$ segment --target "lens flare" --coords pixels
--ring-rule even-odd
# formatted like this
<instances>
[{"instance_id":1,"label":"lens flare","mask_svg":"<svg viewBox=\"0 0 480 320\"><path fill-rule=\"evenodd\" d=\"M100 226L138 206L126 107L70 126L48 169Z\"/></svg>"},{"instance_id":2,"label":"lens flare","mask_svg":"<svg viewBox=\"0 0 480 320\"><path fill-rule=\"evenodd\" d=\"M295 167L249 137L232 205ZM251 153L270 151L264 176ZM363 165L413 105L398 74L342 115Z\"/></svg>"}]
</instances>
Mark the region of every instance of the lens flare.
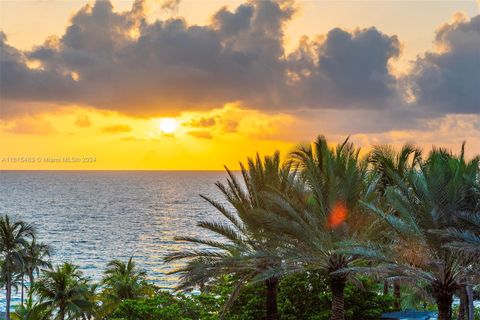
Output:
<instances>
[{"instance_id":1,"label":"lens flare","mask_svg":"<svg viewBox=\"0 0 480 320\"><path fill-rule=\"evenodd\" d=\"M331 229L334 229L341 225L346 219L347 217L347 209L345 203L340 201L337 201L333 207L330 214L328 224Z\"/></svg>"}]
</instances>

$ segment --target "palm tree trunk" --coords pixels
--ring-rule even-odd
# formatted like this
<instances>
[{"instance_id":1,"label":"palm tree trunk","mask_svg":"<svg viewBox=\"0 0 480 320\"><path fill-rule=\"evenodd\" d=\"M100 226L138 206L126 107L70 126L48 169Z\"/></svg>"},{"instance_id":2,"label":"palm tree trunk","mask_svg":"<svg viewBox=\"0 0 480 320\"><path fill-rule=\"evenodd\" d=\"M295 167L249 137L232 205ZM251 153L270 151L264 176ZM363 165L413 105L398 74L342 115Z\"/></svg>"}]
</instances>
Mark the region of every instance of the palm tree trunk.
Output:
<instances>
[{"instance_id":1,"label":"palm tree trunk","mask_svg":"<svg viewBox=\"0 0 480 320\"><path fill-rule=\"evenodd\" d=\"M400 284L398 280L394 280L393 287L394 285L394 309L396 310L400 310L401 308L401 289Z\"/></svg>"},{"instance_id":2,"label":"palm tree trunk","mask_svg":"<svg viewBox=\"0 0 480 320\"><path fill-rule=\"evenodd\" d=\"M278 320L279 318L278 316L277 297L278 279L272 277L272 278L267 279L265 282L267 288L266 297L266 320Z\"/></svg>"},{"instance_id":3,"label":"palm tree trunk","mask_svg":"<svg viewBox=\"0 0 480 320\"><path fill-rule=\"evenodd\" d=\"M65 308L61 306L59 309L59 318L62 320L66 319L65 318Z\"/></svg>"},{"instance_id":4,"label":"palm tree trunk","mask_svg":"<svg viewBox=\"0 0 480 320\"><path fill-rule=\"evenodd\" d=\"M467 283L466 288L467 303L468 307L467 309L468 311L468 315L467 319L470 320L474 320L474 314L473 295L473 287L472 285Z\"/></svg>"},{"instance_id":5,"label":"palm tree trunk","mask_svg":"<svg viewBox=\"0 0 480 320\"><path fill-rule=\"evenodd\" d=\"M11 276L9 275L7 275L6 284L6 320L10 320L10 312L11 294Z\"/></svg>"},{"instance_id":6,"label":"palm tree trunk","mask_svg":"<svg viewBox=\"0 0 480 320\"><path fill-rule=\"evenodd\" d=\"M34 278L33 273L34 272L28 274L28 275L30 283L29 286L29 292L30 294L33 288L34 280Z\"/></svg>"},{"instance_id":7,"label":"palm tree trunk","mask_svg":"<svg viewBox=\"0 0 480 320\"><path fill-rule=\"evenodd\" d=\"M388 295L389 289L389 285L388 280L384 280L383 289L383 295L386 295L384 296Z\"/></svg>"},{"instance_id":8,"label":"palm tree trunk","mask_svg":"<svg viewBox=\"0 0 480 320\"><path fill-rule=\"evenodd\" d=\"M459 287L458 280L454 278L454 275L449 266L445 266L442 272L438 274L438 278L434 281L432 283L433 292L436 299L437 304L438 308L438 320L452 320L452 308L453 296L455 292L456 292L463 287Z\"/></svg>"},{"instance_id":9,"label":"palm tree trunk","mask_svg":"<svg viewBox=\"0 0 480 320\"><path fill-rule=\"evenodd\" d=\"M24 301L24 276L22 273L21 289L21 304L23 307Z\"/></svg>"},{"instance_id":10,"label":"palm tree trunk","mask_svg":"<svg viewBox=\"0 0 480 320\"><path fill-rule=\"evenodd\" d=\"M442 292L437 295L436 300L438 308L438 320L451 320L452 311L451 304L452 306L453 297L453 293L443 292Z\"/></svg>"},{"instance_id":11,"label":"palm tree trunk","mask_svg":"<svg viewBox=\"0 0 480 320\"><path fill-rule=\"evenodd\" d=\"M330 276L330 283L332 294L331 320L344 320L344 290L346 282L345 277L341 276Z\"/></svg>"},{"instance_id":12,"label":"palm tree trunk","mask_svg":"<svg viewBox=\"0 0 480 320\"><path fill-rule=\"evenodd\" d=\"M466 286L461 286L458 291L458 295L460 299L460 302L458 315L457 320L465 320L465 317L467 313L468 303L467 299Z\"/></svg>"}]
</instances>

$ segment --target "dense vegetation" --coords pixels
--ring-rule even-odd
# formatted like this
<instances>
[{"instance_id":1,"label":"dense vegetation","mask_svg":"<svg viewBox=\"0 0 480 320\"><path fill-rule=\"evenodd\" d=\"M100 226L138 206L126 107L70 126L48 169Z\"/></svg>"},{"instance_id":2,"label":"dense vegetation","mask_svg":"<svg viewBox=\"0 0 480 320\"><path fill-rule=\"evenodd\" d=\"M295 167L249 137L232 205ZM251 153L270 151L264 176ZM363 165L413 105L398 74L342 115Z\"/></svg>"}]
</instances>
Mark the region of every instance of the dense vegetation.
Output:
<instances>
[{"instance_id":1,"label":"dense vegetation","mask_svg":"<svg viewBox=\"0 0 480 320\"><path fill-rule=\"evenodd\" d=\"M349 140L331 148L323 137L319 137L313 144L299 147L282 163L278 153L264 158L256 157L241 165L240 175L227 170L228 178L226 184L216 183L225 201L217 202L209 198L203 197L225 217L225 221L199 221L198 226L212 233L210 238L181 237L176 240L191 243L191 249L166 256L166 262L183 261L183 267L175 271L181 279L177 289L188 294L177 294L162 291L147 282L145 273L137 268L133 260L109 262L101 283L94 284L82 275L77 266L67 263L54 267L49 264L49 246L35 242L35 232L32 226L22 221L11 221L8 215L0 218L1 281L6 290L8 308L12 290L21 290L22 302L7 319L223 319L239 320L260 319L307 319L314 320L377 319L382 312L400 309L404 306L438 311L438 320L473 319L473 302L474 288L480 281L480 157L465 159L463 144L459 156L436 147L426 156L418 148L407 144L397 151L389 146L375 146L364 158ZM460 299L459 308L451 308L454 295ZM201 294L189 294L191 289L198 289Z\"/></svg>"}]
</instances>

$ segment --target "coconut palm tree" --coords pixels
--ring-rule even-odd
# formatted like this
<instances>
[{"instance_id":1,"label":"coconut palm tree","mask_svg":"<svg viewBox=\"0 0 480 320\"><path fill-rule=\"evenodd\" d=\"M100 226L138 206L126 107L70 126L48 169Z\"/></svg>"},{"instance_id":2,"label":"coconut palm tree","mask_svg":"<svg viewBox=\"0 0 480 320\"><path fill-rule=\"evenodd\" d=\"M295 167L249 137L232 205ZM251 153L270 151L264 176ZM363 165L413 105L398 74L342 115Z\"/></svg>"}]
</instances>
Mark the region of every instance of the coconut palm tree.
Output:
<instances>
[{"instance_id":1,"label":"coconut palm tree","mask_svg":"<svg viewBox=\"0 0 480 320\"><path fill-rule=\"evenodd\" d=\"M262 160L259 155L254 159L249 158L247 166L241 165L241 179L227 169L228 178L226 184L217 182L217 186L228 204L225 205L210 198L201 196L207 201L226 219L222 221L200 221L198 226L212 233L212 237L203 238L184 236L176 239L200 246L167 256L166 261L183 260L187 261L186 265L174 272L181 275L181 282L178 289L186 289L197 285L202 286L217 277L227 274L233 275L236 280L235 288L225 306L222 317L243 286L250 282L264 281L266 289L266 320L277 320L278 316L276 296L279 279L281 275L280 268L282 260L279 243L272 237L268 237L261 219L257 214L262 210L273 210L265 200L263 193L269 190L276 190L287 194L294 176L288 164L283 166L280 160L280 156L277 151L273 156L267 156Z\"/></svg>"},{"instance_id":2,"label":"coconut palm tree","mask_svg":"<svg viewBox=\"0 0 480 320\"><path fill-rule=\"evenodd\" d=\"M39 276L40 268L51 268L51 264L49 260L50 252L50 247L43 243L38 243L34 240L27 244L25 248L23 253L24 261L24 266L21 275L22 288L21 297L21 302L23 305L24 296L23 292L24 286L24 277L27 276L29 280L30 284L30 288L33 286L34 282L35 275Z\"/></svg>"},{"instance_id":3,"label":"coconut palm tree","mask_svg":"<svg viewBox=\"0 0 480 320\"><path fill-rule=\"evenodd\" d=\"M411 171L416 169L421 162L421 150L410 144L405 144L398 153L395 149L388 145L384 145L374 146L368 157L368 161L374 172L379 178L376 184L377 191L379 195L377 199L382 203L387 188L396 185L397 181L404 181ZM400 309L401 294L400 287L400 283L397 279L393 281L394 305L394 309ZM388 280L385 280L384 291L388 292Z\"/></svg>"},{"instance_id":4,"label":"coconut palm tree","mask_svg":"<svg viewBox=\"0 0 480 320\"><path fill-rule=\"evenodd\" d=\"M151 286L146 281L146 274L143 270L139 270L136 266L132 258L130 258L126 263L120 260L112 260L107 264L107 268L104 273L104 277L101 284L104 286L103 295L103 303L102 307L106 310L112 310L121 302L127 299L134 299L146 296L150 293Z\"/></svg>"},{"instance_id":5,"label":"coconut palm tree","mask_svg":"<svg viewBox=\"0 0 480 320\"><path fill-rule=\"evenodd\" d=\"M0 217L0 244L1 276L6 288L6 320L10 320L10 308L12 288L12 282L14 277L14 273L22 270L24 263L24 258L23 253L28 244L29 241L35 238L35 233L32 226L22 221L11 221L8 215Z\"/></svg>"},{"instance_id":6,"label":"coconut palm tree","mask_svg":"<svg viewBox=\"0 0 480 320\"><path fill-rule=\"evenodd\" d=\"M34 283L33 292L39 300L39 307L52 312L56 315L54 319L62 320L74 317L78 318L85 317L92 311L93 307L88 296L89 290L87 280L75 265L69 263L65 263L52 270L44 270L38 280Z\"/></svg>"},{"instance_id":7,"label":"coconut palm tree","mask_svg":"<svg viewBox=\"0 0 480 320\"><path fill-rule=\"evenodd\" d=\"M367 178L366 164L359 160L359 151L347 140L333 148L329 147L324 136L320 136L311 146L301 146L291 154L292 164L298 170L300 179L307 188L308 193L300 192L305 195L304 201L290 201L295 197L284 197L280 194L270 197L282 210L265 215L271 233L283 234L285 243L292 243L287 256L288 268L300 270L313 269L325 273L329 279L332 297L331 320L344 320L344 289L347 279L354 280L351 273L342 271L362 261L357 255L349 254L346 250L347 241L357 241L370 235L377 226L371 225L371 218L364 214L362 209L359 205L359 200L373 193L367 190L365 182Z\"/></svg>"},{"instance_id":8,"label":"coconut palm tree","mask_svg":"<svg viewBox=\"0 0 480 320\"><path fill-rule=\"evenodd\" d=\"M104 311L105 311L105 302L101 300L103 296L99 293L100 287L101 289L101 284L97 283L87 283L86 298L90 305L90 309L88 313L84 315L84 319L92 320L95 319L105 319L107 315Z\"/></svg>"},{"instance_id":9,"label":"coconut palm tree","mask_svg":"<svg viewBox=\"0 0 480 320\"><path fill-rule=\"evenodd\" d=\"M30 297L26 300L26 304L22 304L18 306L15 311L11 316L12 320L47 320L51 319L52 312L44 307L41 307L33 301L31 294Z\"/></svg>"},{"instance_id":10,"label":"coconut palm tree","mask_svg":"<svg viewBox=\"0 0 480 320\"><path fill-rule=\"evenodd\" d=\"M106 289L110 291L113 295L121 301L128 299L134 299L144 294L146 285L146 273L136 267L135 262L130 258L126 263L119 260L113 260L108 263L105 271L105 275L102 282Z\"/></svg>"},{"instance_id":11,"label":"coconut palm tree","mask_svg":"<svg viewBox=\"0 0 480 320\"><path fill-rule=\"evenodd\" d=\"M390 257L389 261L380 265L378 269L424 286L431 292L438 305L438 320L451 320L451 307L453 295L462 283L462 279L470 277L469 270L465 266L461 256L445 247L446 241L437 233L444 232L453 226L457 225L460 213L473 207L479 208L475 201L479 200L472 192L472 188L478 188L479 170L479 158L466 162L462 147L462 152L458 158L445 150L434 149L418 170L412 171L408 174L405 181L397 181L397 185L388 187L385 193L386 200L395 211L395 215L375 205L369 204L370 209L381 217L388 225L397 239L392 242L395 246L388 248L396 254ZM381 259L386 259L387 254Z\"/></svg>"},{"instance_id":12,"label":"coconut palm tree","mask_svg":"<svg viewBox=\"0 0 480 320\"><path fill-rule=\"evenodd\" d=\"M29 277L30 285L34 285L35 275L38 276L40 272L40 269L51 269L51 264L49 260L50 256L51 249L49 245L42 243L37 243L35 240L28 244L26 248L24 256L25 256L25 274Z\"/></svg>"}]
</instances>

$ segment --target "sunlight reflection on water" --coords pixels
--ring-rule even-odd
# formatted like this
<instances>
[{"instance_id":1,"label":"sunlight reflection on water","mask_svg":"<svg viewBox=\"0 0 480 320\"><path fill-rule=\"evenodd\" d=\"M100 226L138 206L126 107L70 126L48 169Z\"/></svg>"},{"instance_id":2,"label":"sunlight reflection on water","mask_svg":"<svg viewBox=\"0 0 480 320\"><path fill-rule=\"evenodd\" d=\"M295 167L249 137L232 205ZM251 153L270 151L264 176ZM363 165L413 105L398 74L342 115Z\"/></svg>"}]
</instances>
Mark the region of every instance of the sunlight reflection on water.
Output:
<instances>
[{"instance_id":1,"label":"sunlight reflection on water","mask_svg":"<svg viewBox=\"0 0 480 320\"><path fill-rule=\"evenodd\" d=\"M52 261L56 263L67 261L80 265L83 272L94 280L98 280L107 262L113 259L127 260L132 255L140 267L147 271L150 280L161 287L172 288L178 280L176 276L165 274L175 268L174 264L167 265L161 261L166 253L186 248L187 244L175 242L174 237L178 235L198 236L206 233L196 226L196 221L208 219L221 219L220 215L205 201L199 197L200 193L212 197L216 200L223 201L214 184L218 180L224 181L226 175L222 172L47 172L0 172L0 213L30 222L35 226L40 240L52 246L53 250ZM0 309L4 309L3 304L4 292L0 291Z\"/></svg>"}]
</instances>

